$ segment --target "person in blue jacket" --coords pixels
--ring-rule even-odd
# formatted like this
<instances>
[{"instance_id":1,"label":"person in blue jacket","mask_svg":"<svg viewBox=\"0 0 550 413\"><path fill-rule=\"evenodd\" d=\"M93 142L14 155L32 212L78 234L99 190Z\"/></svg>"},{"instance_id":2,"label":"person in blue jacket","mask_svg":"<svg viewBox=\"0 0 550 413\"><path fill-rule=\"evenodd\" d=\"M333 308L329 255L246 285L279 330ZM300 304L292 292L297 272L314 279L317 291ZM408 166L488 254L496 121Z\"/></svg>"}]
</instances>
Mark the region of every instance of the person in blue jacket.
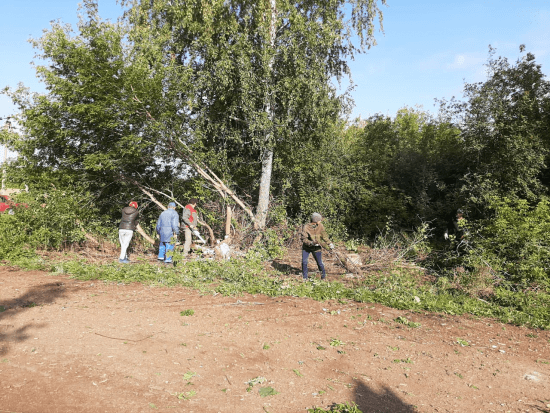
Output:
<instances>
[{"instance_id":1,"label":"person in blue jacket","mask_svg":"<svg viewBox=\"0 0 550 413\"><path fill-rule=\"evenodd\" d=\"M179 216L175 209L177 205L173 202L169 202L167 210L163 211L159 217L156 227L156 231L160 238L158 260L167 263L172 263L172 255L170 252L174 251L175 239L179 233Z\"/></svg>"}]
</instances>

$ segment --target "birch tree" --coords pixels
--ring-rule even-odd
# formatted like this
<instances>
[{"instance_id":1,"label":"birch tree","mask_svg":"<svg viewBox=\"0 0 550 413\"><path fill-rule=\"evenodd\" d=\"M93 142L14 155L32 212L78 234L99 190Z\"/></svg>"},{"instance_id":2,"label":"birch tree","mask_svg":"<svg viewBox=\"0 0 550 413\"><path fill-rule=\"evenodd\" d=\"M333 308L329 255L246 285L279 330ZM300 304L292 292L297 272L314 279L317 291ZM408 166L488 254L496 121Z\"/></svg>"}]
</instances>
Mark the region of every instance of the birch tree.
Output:
<instances>
[{"instance_id":1,"label":"birch tree","mask_svg":"<svg viewBox=\"0 0 550 413\"><path fill-rule=\"evenodd\" d=\"M177 109L170 112L160 109L161 124L170 126L225 181L243 192L257 192L255 219L260 228L265 226L275 167L284 172L284 165L275 164L277 153L292 149L293 145L317 139L330 131L350 103L348 94L338 95L333 81L350 74L346 60L375 44L375 23L383 21L377 0L305 1L271 0L257 1L227 0L162 0L148 1L135 0L127 16L133 30L131 37L141 56L149 55L153 66L163 62L157 69L164 71L164 89L174 100L160 103Z\"/></svg>"}]
</instances>

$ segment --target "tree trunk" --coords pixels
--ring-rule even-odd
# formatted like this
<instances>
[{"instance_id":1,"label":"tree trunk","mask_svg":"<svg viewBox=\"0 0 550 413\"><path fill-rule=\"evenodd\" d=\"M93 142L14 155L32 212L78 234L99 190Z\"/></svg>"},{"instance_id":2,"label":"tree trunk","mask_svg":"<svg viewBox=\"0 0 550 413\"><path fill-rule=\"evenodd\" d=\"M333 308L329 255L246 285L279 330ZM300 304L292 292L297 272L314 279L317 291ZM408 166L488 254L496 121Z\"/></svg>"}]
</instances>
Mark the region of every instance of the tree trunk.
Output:
<instances>
[{"instance_id":1,"label":"tree trunk","mask_svg":"<svg viewBox=\"0 0 550 413\"><path fill-rule=\"evenodd\" d=\"M273 158L273 150L269 149L264 151L264 158L262 161L262 167L260 183L259 197L256 215L256 220L260 229L264 228L266 224L267 214L269 206L270 186Z\"/></svg>"},{"instance_id":2,"label":"tree trunk","mask_svg":"<svg viewBox=\"0 0 550 413\"><path fill-rule=\"evenodd\" d=\"M226 210L226 214L225 233L225 239L226 239L230 238L231 234L231 226L232 210L230 206L227 206Z\"/></svg>"},{"instance_id":3,"label":"tree trunk","mask_svg":"<svg viewBox=\"0 0 550 413\"><path fill-rule=\"evenodd\" d=\"M270 187L274 152L272 148L273 132L272 126L274 122L274 115L271 103L271 90L270 86L271 82L269 78L271 75L275 56L271 55L269 63L268 80L267 79L268 89L266 95L266 111L270 125L270 130L267 132L265 140L266 147L262 154L262 165L258 204L256 212L256 224L261 229L265 228L269 205ZM270 0L271 18L270 17L269 39L270 49L269 54L275 48L277 12L276 5L276 0Z\"/></svg>"}]
</instances>

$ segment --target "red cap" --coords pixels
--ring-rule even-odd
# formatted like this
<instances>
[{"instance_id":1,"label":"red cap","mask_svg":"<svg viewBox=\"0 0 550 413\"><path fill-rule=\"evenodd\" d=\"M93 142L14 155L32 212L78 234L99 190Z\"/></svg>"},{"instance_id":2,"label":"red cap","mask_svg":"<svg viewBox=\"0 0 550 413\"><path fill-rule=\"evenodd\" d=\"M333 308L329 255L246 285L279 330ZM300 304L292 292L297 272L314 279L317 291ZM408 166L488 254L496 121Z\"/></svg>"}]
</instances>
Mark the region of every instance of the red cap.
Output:
<instances>
[{"instance_id":1,"label":"red cap","mask_svg":"<svg viewBox=\"0 0 550 413\"><path fill-rule=\"evenodd\" d=\"M137 209L138 207L138 203L134 201L131 201L129 204L129 206L133 207Z\"/></svg>"}]
</instances>

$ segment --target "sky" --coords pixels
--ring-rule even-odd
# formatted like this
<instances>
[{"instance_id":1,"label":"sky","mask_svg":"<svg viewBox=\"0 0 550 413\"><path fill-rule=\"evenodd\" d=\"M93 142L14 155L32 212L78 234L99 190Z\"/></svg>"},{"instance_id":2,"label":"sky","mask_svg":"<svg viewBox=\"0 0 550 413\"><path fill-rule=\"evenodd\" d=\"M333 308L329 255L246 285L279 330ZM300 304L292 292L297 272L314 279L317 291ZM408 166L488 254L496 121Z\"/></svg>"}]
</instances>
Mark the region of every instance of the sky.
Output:
<instances>
[{"instance_id":1,"label":"sky","mask_svg":"<svg viewBox=\"0 0 550 413\"><path fill-rule=\"evenodd\" d=\"M464 84L486 80L485 67L489 45L495 47L497 56L506 56L513 62L520 57L519 46L524 43L528 52L534 53L545 74L550 75L550 0L465 0L457 1L429 0L387 0L388 6L381 6L384 14L384 33L376 32L378 44L349 62L355 87L352 93L356 105L351 116L366 118L377 113L394 116L400 108L420 106L435 114L434 99L461 97ZM39 38L44 30L50 28L50 22L56 20L76 26L78 9L78 0L0 0L0 55L2 59L0 66L0 88L7 86L15 88L20 81L33 91L43 93L45 89L35 76L35 68L31 63L36 52L28 42L28 38ZM99 0L99 14L105 19L115 20L123 12L115 0ZM4 118L17 111L8 97L0 94L0 126L4 123Z\"/></svg>"}]
</instances>

